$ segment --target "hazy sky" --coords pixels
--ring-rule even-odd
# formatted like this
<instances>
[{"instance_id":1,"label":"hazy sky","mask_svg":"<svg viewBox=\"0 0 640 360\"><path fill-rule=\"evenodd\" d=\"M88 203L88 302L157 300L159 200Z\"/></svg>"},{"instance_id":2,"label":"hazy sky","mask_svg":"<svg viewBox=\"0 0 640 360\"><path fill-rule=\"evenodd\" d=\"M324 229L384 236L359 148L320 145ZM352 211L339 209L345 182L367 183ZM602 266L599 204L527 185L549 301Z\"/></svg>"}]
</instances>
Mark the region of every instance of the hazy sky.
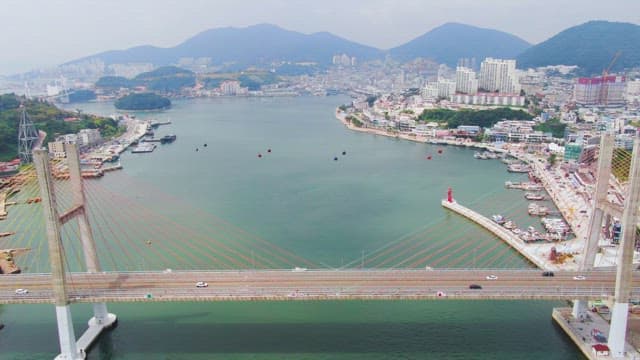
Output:
<instances>
[{"instance_id":1,"label":"hazy sky","mask_svg":"<svg viewBox=\"0 0 640 360\"><path fill-rule=\"evenodd\" d=\"M328 31L350 40L385 49L402 44L446 22L457 22L509 32L533 43L541 42L565 28L595 19L640 23L640 0L355 0L324 0L318 1L286 0L0 0L0 75L26 71L38 67L52 66L77 58L107 50L120 49L146 44L164 47L173 46L206 29L230 26L241 27L261 23L272 23L287 29L306 33Z\"/></svg>"}]
</instances>

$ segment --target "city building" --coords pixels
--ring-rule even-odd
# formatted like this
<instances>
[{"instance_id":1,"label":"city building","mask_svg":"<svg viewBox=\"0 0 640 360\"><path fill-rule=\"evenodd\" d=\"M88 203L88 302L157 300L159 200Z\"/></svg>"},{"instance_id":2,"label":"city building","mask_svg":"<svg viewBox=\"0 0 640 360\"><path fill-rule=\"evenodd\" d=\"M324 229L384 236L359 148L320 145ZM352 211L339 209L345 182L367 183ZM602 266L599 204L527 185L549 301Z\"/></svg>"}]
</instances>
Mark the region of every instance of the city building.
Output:
<instances>
[{"instance_id":1,"label":"city building","mask_svg":"<svg viewBox=\"0 0 640 360\"><path fill-rule=\"evenodd\" d=\"M334 55L332 59L332 63L335 65L348 66L355 66L356 64L356 59L355 57L351 57L346 54L336 54L338 55Z\"/></svg>"},{"instance_id":2,"label":"city building","mask_svg":"<svg viewBox=\"0 0 640 360\"><path fill-rule=\"evenodd\" d=\"M66 153L64 147L64 142L60 141L56 141L52 142L48 142L48 150L49 154L55 158L64 158L66 157Z\"/></svg>"},{"instance_id":3,"label":"city building","mask_svg":"<svg viewBox=\"0 0 640 360\"><path fill-rule=\"evenodd\" d=\"M459 104L474 105L505 106L525 106L525 97L515 94L484 93L479 93L474 95L458 94L453 95L449 98L451 102Z\"/></svg>"},{"instance_id":4,"label":"city building","mask_svg":"<svg viewBox=\"0 0 640 360\"><path fill-rule=\"evenodd\" d=\"M481 64L479 87L485 91L492 92L497 92L509 94L516 94L520 93L520 86L518 80L518 76L516 72L516 61L490 58L486 58Z\"/></svg>"},{"instance_id":5,"label":"city building","mask_svg":"<svg viewBox=\"0 0 640 360\"><path fill-rule=\"evenodd\" d=\"M226 80L220 84L220 91L222 95L239 95L245 93L244 89L240 86L240 82L239 81L231 80Z\"/></svg>"},{"instance_id":6,"label":"city building","mask_svg":"<svg viewBox=\"0 0 640 360\"><path fill-rule=\"evenodd\" d=\"M78 144L79 139L77 134L64 134L66 135L62 135L56 138L56 141L68 144Z\"/></svg>"},{"instance_id":7,"label":"city building","mask_svg":"<svg viewBox=\"0 0 640 360\"><path fill-rule=\"evenodd\" d=\"M460 93L472 95L476 95L478 88L478 82L475 71L469 68L460 66L456 68L456 81L455 92Z\"/></svg>"},{"instance_id":8,"label":"city building","mask_svg":"<svg viewBox=\"0 0 640 360\"><path fill-rule=\"evenodd\" d=\"M98 129L81 129L78 134L78 141L79 145L86 146L90 146L101 142L102 138L100 133Z\"/></svg>"},{"instance_id":9,"label":"city building","mask_svg":"<svg viewBox=\"0 0 640 360\"><path fill-rule=\"evenodd\" d=\"M438 97L441 98L448 98L453 95L455 94L456 90L456 83L457 82L449 80L441 79L437 81Z\"/></svg>"},{"instance_id":10,"label":"city building","mask_svg":"<svg viewBox=\"0 0 640 360\"><path fill-rule=\"evenodd\" d=\"M574 87L574 97L576 104L584 106L623 106L625 102L625 88L626 84L624 76L612 76L585 78L578 78Z\"/></svg>"},{"instance_id":11,"label":"city building","mask_svg":"<svg viewBox=\"0 0 640 360\"><path fill-rule=\"evenodd\" d=\"M518 142L531 143L551 142L552 138L551 134L533 130L535 123L534 121L520 120L504 120L498 122L491 128L485 130L485 135L492 141Z\"/></svg>"}]
</instances>

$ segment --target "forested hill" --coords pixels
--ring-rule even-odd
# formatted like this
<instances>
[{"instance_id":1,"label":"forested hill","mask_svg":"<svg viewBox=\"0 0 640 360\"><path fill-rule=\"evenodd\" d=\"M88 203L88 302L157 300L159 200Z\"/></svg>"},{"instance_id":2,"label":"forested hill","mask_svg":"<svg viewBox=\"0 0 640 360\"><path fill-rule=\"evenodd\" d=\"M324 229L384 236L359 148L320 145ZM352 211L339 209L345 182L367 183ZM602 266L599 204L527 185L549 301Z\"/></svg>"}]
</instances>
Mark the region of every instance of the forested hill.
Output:
<instances>
[{"instance_id":1,"label":"forested hill","mask_svg":"<svg viewBox=\"0 0 640 360\"><path fill-rule=\"evenodd\" d=\"M77 133L80 129L89 128L99 128L103 137L110 137L118 134L123 129L119 129L115 120L108 118L103 118L88 114L78 114L62 110L49 103L33 100L27 100L23 97L19 97L13 94L0 95L0 161L12 160L18 156L18 128L22 112L20 108L21 103L25 105L28 117L34 122L37 129L47 132L45 143L53 140L56 136L69 133Z\"/></svg>"},{"instance_id":2,"label":"forested hill","mask_svg":"<svg viewBox=\"0 0 640 360\"><path fill-rule=\"evenodd\" d=\"M518 68L525 68L552 65L578 65L582 74L586 75L599 74L608 67L616 52L620 52L620 56L612 67L611 72L633 67L640 66L640 26L634 24L602 21L591 21L581 25L569 28L543 42L528 49L517 57Z\"/></svg>"}]
</instances>

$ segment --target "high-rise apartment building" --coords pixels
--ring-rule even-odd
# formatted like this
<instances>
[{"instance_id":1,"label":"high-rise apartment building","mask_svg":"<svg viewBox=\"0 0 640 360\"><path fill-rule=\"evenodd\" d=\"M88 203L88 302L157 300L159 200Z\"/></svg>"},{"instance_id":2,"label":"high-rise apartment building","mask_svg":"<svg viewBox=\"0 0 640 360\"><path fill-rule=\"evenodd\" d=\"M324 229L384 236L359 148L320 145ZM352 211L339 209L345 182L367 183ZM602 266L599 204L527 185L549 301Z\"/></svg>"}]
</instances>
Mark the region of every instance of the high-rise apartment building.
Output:
<instances>
[{"instance_id":1,"label":"high-rise apartment building","mask_svg":"<svg viewBox=\"0 0 640 360\"><path fill-rule=\"evenodd\" d=\"M624 76L603 76L591 78L579 78L576 83L574 89L574 97L577 104L585 106L622 106L625 102L625 92L626 80Z\"/></svg>"},{"instance_id":2,"label":"high-rise apartment building","mask_svg":"<svg viewBox=\"0 0 640 360\"><path fill-rule=\"evenodd\" d=\"M472 95L476 95L478 88L478 82L475 71L469 68L460 66L456 68L456 79L455 92L467 94Z\"/></svg>"},{"instance_id":3,"label":"high-rise apartment building","mask_svg":"<svg viewBox=\"0 0 640 360\"><path fill-rule=\"evenodd\" d=\"M507 60L501 59L487 58L482 62L480 72L479 87L484 90L490 92L497 92L505 94L516 94L520 92L520 86L516 71L516 60Z\"/></svg>"}]
</instances>

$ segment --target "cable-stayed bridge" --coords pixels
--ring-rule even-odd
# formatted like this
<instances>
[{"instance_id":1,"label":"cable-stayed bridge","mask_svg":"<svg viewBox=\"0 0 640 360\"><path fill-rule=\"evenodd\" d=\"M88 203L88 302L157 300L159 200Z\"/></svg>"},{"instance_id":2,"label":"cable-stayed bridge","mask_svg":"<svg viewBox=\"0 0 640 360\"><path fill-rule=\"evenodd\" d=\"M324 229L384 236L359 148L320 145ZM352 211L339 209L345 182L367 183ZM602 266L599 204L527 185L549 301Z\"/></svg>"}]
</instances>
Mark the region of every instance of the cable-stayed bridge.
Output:
<instances>
[{"instance_id":1,"label":"cable-stayed bridge","mask_svg":"<svg viewBox=\"0 0 640 360\"><path fill-rule=\"evenodd\" d=\"M34 232L20 244L34 250L23 257L28 264L26 274L4 276L0 289L0 303L52 303L56 305L62 358L83 358L83 352L102 330L115 322L115 315L107 313L106 302L164 301L328 300L371 299L566 299L581 300L611 298L625 302L631 297L638 297L636 279L632 278L630 265L623 269L627 274L624 299L620 298L620 272L592 270L585 268L578 272L555 271L555 276L544 276L540 270L512 270L525 262L519 256L504 256L513 252L509 247L492 239L480 243L471 241L475 234L445 227L428 227L394 240L339 267L333 267L308 260L218 219L209 219L208 224L214 231L204 233L193 230L188 224L192 219L162 215L162 208L150 211L138 202L118 196L116 191L101 188L99 182L82 183L76 153L73 147L69 163L71 179L68 183L54 180L57 165L50 166L43 151L38 153L39 185L48 228ZM71 322L69 303L86 302L95 304L89 331L76 344ZM41 208L21 206L32 214L10 218L14 223L36 221ZM38 188L33 180L25 179L25 190ZM50 259L48 270L41 260L44 253ZM15 293L16 288L29 288L27 293ZM426 242L435 238L445 238L440 242ZM48 237L48 246L41 240ZM457 268L446 270L442 266Z\"/></svg>"}]
</instances>

